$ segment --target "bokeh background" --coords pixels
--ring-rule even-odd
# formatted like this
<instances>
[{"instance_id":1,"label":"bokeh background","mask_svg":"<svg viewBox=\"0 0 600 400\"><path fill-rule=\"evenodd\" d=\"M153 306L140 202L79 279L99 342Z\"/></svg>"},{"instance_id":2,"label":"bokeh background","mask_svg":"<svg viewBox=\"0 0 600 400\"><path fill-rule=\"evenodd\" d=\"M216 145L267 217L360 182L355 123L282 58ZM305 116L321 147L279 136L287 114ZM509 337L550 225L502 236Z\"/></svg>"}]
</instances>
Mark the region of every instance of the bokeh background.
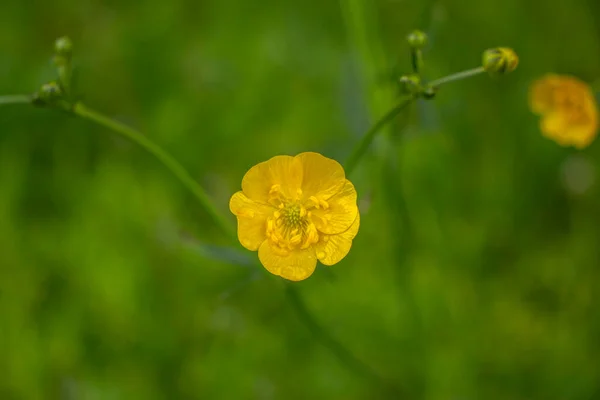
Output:
<instances>
[{"instance_id":1,"label":"bokeh background","mask_svg":"<svg viewBox=\"0 0 600 400\"><path fill-rule=\"evenodd\" d=\"M538 120L527 108L527 85L547 72L570 73L592 84L600 79L600 3L594 0L410 1L406 0L274 1L109 1L87 0L26 1L4 0L0 6L0 94L30 93L56 76L51 60L54 39L65 34L74 39L77 89L85 103L137 128L171 152L210 193L218 208L228 215L228 200L248 168L275 155L315 151L343 162L368 127L392 105L398 95L397 77L411 68L404 36L416 27L429 33L424 76L435 78L479 65L482 50L499 45L514 47L522 59L517 72L497 80L484 75L445 86L433 102L420 101L381 135L351 178L358 189L363 223L349 256L331 268L319 267L311 279L295 284L292 297L287 283L255 267L256 256L224 237L192 195L150 154L107 130L59 111L20 105L0 106L0 399L502 399L600 399L600 230L599 141L582 151L562 148L539 134Z\"/></svg>"}]
</instances>

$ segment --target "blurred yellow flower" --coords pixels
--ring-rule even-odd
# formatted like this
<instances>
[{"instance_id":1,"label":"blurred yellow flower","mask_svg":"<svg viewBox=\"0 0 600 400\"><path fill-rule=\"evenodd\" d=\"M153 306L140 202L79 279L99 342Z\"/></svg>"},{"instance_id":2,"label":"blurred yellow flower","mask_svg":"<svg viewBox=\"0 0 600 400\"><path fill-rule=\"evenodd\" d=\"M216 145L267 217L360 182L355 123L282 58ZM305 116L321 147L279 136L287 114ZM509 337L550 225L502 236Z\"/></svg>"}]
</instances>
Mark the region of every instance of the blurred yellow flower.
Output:
<instances>
[{"instance_id":1,"label":"blurred yellow flower","mask_svg":"<svg viewBox=\"0 0 600 400\"><path fill-rule=\"evenodd\" d=\"M298 281L308 278L316 267L317 260L326 265L333 265L346 256L359 229L360 219L357 204L357 193L351 182L345 178L344 170L339 163L316 153L308 152L294 156L276 156L251 168L242 179L242 190L234 194L230 201L230 210L238 219L238 237L242 245L249 250L256 251L263 266L270 272L289 280Z\"/></svg>"},{"instance_id":2,"label":"blurred yellow flower","mask_svg":"<svg viewBox=\"0 0 600 400\"><path fill-rule=\"evenodd\" d=\"M573 146L579 149L586 147L593 141L597 134L598 126L598 110L596 100L589 86L584 82L574 77L561 75L549 74L534 82L530 87L529 100L531 110L535 113L541 115L540 126L543 135L555 141L562 146Z\"/></svg>"}]
</instances>

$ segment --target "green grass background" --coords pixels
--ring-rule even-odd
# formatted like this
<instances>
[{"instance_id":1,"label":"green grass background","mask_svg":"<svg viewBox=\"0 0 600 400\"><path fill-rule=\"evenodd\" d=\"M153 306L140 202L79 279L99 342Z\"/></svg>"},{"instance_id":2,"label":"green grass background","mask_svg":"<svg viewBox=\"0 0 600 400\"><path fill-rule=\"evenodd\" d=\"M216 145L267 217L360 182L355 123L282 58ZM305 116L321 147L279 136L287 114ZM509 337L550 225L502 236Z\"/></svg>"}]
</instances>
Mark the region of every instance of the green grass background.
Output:
<instances>
[{"instance_id":1,"label":"green grass background","mask_svg":"<svg viewBox=\"0 0 600 400\"><path fill-rule=\"evenodd\" d=\"M343 162L368 127L392 105L397 95L396 77L411 68L404 36L416 27L429 33L424 74L431 79L479 65L482 50L499 45L514 47L522 60L516 72L499 80L481 76L443 87L434 102L420 102L386 130L351 177L357 188L362 215L361 228L348 257L331 268L319 267L311 279L294 285L322 330L312 329L286 296L285 283L250 265L257 255L228 242L190 193L145 151L105 129L58 111L23 106L0 106L0 399L420 399L443 400L600 399L600 187L597 183L583 191L571 187L598 173L600 141L581 151L562 148L539 135L537 118L527 108L527 85L547 72L571 73L590 83L600 79L600 5L597 1L475 0L197 1L4 0L0 8L0 94L30 93L55 76L50 58L55 38L67 34L75 43L78 91L87 104L138 128L178 158L211 195L219 209L228 214L228 200L249 167L276 155L315 151ZM356 359L340 353L338 345L350 350Z\"/></svg>"}]
</instances>

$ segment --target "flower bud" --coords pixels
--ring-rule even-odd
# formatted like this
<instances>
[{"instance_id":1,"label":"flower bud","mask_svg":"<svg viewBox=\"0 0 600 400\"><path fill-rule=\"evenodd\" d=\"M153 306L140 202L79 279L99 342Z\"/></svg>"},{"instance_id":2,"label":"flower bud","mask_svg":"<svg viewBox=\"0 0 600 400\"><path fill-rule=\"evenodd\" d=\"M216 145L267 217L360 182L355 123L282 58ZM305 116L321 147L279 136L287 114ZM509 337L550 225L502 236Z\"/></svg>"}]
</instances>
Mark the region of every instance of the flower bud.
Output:
<instances>
[{"instance_id":1,"label":"flower bud","mask_svg":"<svg viewBox=\"0 0 600 400\"><path fill-rule=\"evenodd\" d=\"M57 56L67 58L67 59L71 57L73 44L70 38L66 36L65 36L58 38L55 42L55 51Z\"/></svg>"},{"instance_id":2,"label":"flower bud","mask_svg":"<svg viewBox=\"0 0 600 400\"><path fill-rule=\"evenodd\" d=\"M407 35L407 41L410 47L417 49L422 49L427 43L427 35L423 32L419 30L415 30L413 31Z\"/></svg>"},{"instance_id":3,"label":"flower bud","mask_svg":"<svg viewBox=\"0 0 600 400\"><path fill-rule=\"evenodd\" d=\"M501 75L509 73L513 71L517 68L519 61L517 54L512 49L503 47L499 47L486 50L483 54L482 59L482 65L485 71L491 74Z\"/></svg>"},{"instance_id":4,"label":"flower bud","mask_svg":"<svg viewBox=\"0 0 600 400\"><path fill-rule=\"evenodd\" d=\"M412 94L419 94L422 90L420 77L416 74L408 74L410 75L405 75L400 78L399 81L403 86L406 91Z\"/></svg>"},{"instance_id":5,"label":"flower bud","mask_svg":"<svg viewBox=\"0 0 600 400\"><path fill-rule=\"evenodd\" d=\"M46 106L51 104L62 98L63 94L60 86L57 82L53 81L43 85L38 92L33 95L33 104L39 106Z\"/></svg>"}]
</instances>

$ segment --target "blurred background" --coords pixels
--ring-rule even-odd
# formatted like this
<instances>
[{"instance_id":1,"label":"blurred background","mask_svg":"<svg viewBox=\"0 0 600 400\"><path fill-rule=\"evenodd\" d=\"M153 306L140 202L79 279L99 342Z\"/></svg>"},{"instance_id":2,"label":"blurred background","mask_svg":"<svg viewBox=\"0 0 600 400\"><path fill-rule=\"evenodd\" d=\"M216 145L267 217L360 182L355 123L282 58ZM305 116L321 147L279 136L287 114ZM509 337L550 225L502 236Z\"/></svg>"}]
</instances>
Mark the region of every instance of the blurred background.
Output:
<instances>
[{"instance_id":1,"label":"blurred background","mask_svg":"<svg viewBox=\"0 0 600 400\"><path fill-rule=\"evenodd\" d=\"M582 151L562 147L542 137L527 104L528 84L548 72L573 74L590 83L600 80L600 4L596 1L430 1L387 0L295 1L112 1L84 0L28 1L4 0L0 6L0 94L31 93L56 76L51 61L54 39L65 34L73 38L77 91L88 105L137 128L171 152L209 192L219 208L235 223L227 204L248 168L275 155L315 151L343 162L369 126L391 107L398 95L397 76L411 70L405 35L417 27L429 34L424 75L431 79L478 66L483 49L498 46L512 46L522 59L517 71L498 80L484 75L444 86L434 101L421 101L387 128L350 178L358 188L362 227L347 258L331 268L319 267L310 279L293 285L300 297L287 296L285 282L254 267L257 255L227 241L192 195L144 150L103 128L59 111L20 105L0 106L0 398L5 399L496 399L600 399L600 230L599 141Z\"/></svg>"}]
</instances>

